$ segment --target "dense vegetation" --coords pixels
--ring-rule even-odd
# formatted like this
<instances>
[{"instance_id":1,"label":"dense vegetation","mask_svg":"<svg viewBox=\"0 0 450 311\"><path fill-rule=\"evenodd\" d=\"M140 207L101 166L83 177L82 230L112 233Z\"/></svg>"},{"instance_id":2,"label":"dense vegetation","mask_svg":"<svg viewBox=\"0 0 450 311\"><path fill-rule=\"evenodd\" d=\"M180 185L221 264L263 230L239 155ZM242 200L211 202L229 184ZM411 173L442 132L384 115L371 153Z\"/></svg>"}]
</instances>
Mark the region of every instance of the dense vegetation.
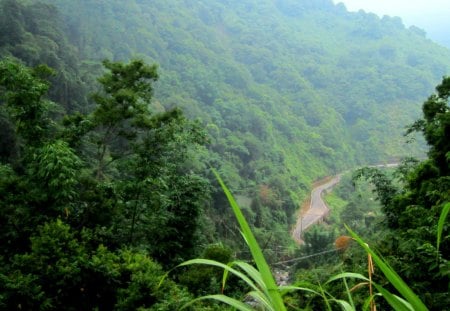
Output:
<instances>
[{"instance_id":1,"label":"dense vegetation","mask_svg":"<svg viewBox=\"0 0 450 311\"><path fill-rule=\"evenodd\" d=\"M198 218L208 194L206 181L193 172L185 160L189 151L204 142L205 136L196 123L188 122L177 109L160 114L151 113L147 104L152 92L151 83L157 76L155 68L136 60L128 64L104 62L108 71L99 80L104 90L94 94L95 108L89 115L76 114L68 115L61 121L52 119L52 105L44 97L49 85L41 77L51 70L41 66L31 70L16 62L5 60L0 63L0 89L2 93L2 114L11 130L9 138L15 154L6 154L1 169L1 228L0 232L2 268L1 305L29 309L48 308L77 310L98 307L102 309L130 309L161 302L175 287L168 282L169 288L159 288L157 282L163 271L149 256L168 267L192 255ZM167 304L179 304L175 301Z\"/></svg>"},{"instance_id":2,"label":"dense vegetation","mask_svg":"<svg viewBox=\"0 0 450 311\"><path fill-rule=\"evenodd\" d=\"M337 190L338 197L333 196L328 199L333 208L332 216L329 220L329 225L320 229L316 227L305 235L306 247L302 249L302 254L317 253L331 248L339 234L347 234L344 223L360 233L370 245L378 250L383 256L421 298L431 310L443 310L450 304L449 287L449 238L448 227L442 218L443 239L441 243L436 241L440 218L444 210L450 208L449 159L450 146L447 138L450 133L450 111L449 107L450 85L450 78L446 77L436 88L436 94L431 95L422 106L423 116L409 127L408 133L419 132L423 134L429 147L428 158L422 161L410 158L405 159L394 171L386 171L371 167L364 168L356 171L352 179L353 186L357 185L357 191L350 191L352 185L349 178L345 178ZM304 260L295 267L299 277L298 284L304 284L306 276L324 284L329 278L330 272L338 273L340 269L364 273L367 269L366 254L359 249L346 245L338 259L335 253L310 260ZM345 294L345 288L334 285L326 289L337 295ZM377 203L368 192L368 184L363 179L370 181ZM368 293L356 293L356 301L364 299ZM386 279L375 274L376 281L386 284ZM320 302L321 309L326 307Z\"/></svg>"},{"instance_id":3,"label":"dense vegetation","mask_svg":"<svg viewBox=\"0 0 450 311\"><path fill-rule=\"evenodd\" d=\"M95 77L102 73L98 62L104 59L123 60L135 57L159 64L160 82L155 85L154 109L161 111L180 106L189 117L200 118L210 137L208 148L201 156L203 164L197 163L198 168L216 167L231 190L240 192L240 202L261 239L288 242L287 236L295 209L314 179L361 163L376 163L396 158L406 153L417 153L417 144L404 147L402 129L416 117L420 101L450 67L448 51L428 41L417 28L405 29L399 19L378 17L363 13L348 13L341 5L335 6L329 1L210 1L206 4L163 1L106 1L92 3L88 1L46 1L59 9L34 0L23 6L20 1L4 0L3 7L5 34L18 34L2 42L4 54L14 55L33 67L42 61L56 70L58 76L53 78L52 99L64 105L68 111L89 112L88 93L94 91ZM228 226L212 212L209 216L216 225L213 230L221 236L240 236L235 228ZM230 219L219 189L213 188L213 206ZM269 228L277 232L275 239L270 238ZM206 170L205 177L212 178Z\"/></svg>"},{"instance_id":4,"label":"dense vegetation","mask_svg":"<svg viewBox=\"0 0 450 311\"><path fill-rule=\"evenodd\" d=\"M215 167L237 199L271 263L293 253L289 232L295 210L314 179L357 165L390 161L408 153L421 156L420 143L403 144L402 132L418 115L420 102L445 73L450 72L450 52L426 39L418 28L405 29L399 19L362 13L348 13L342 5L333 6L331 1L234 1L182 2L172 1L36 1L0 0L0 268L0 309L123 309L176 310L193 296L220 289L220 272L212 268L179 270L159 288L158 283L165 270L186 259L200 256L226 262L232 258L230 249L219 243L205 248L206 244L222 241L245 258L244 245L222 191L215 182L208 167ZM438 253L433 241L437 218L448 197L448 78L424 106L424 117L410 128L423 133L430 147L429 160L405 167L396 183L372 169L362 173L374 179L383 208L372 211L357 208L370 201L347 196L351 202L333 222L340 223L341 219L358 231L363 216L374 234L378 231L372 216L385 219L384 235L389 243L380 243L379 249L431 307L437 310L448 303L448 294L441 289L448 285L448 230ZM308 244L297 255L313 254L330 245L341 229L315 229L304 237ZM337 261L325 262L328 266L324 272L311 272L318 280L339 267ZM355 271L362 268L360 251L345 267ZM302 307L324 303L302 296L296 303ZM242 284L232 280L229 292L240 297ZM312 268L312 261L298 264L297 268ZM364 237L379 241L379 235ZM430 271L419 269L428 264Z\"/></svg>"},{"instance_id":5,"label":"dense vegetation","mask_svg":"<svg viewBox=\"0 0 450 311\"><path fill-rule=\"evenodd\" d=\"M380 249L393 266L417 292L421 293L423 299L431 309L438 310L444 309L450 305L450 297L448 293L450 265L448 258L450 252L447 227L443 242L439 247L436 243L436 235L439 217L445 205L450 202L450 143L448 139L450 132L450 111L449 107L450 85L450 78L446 78L436 87L436 94L431 95L423 105L423 117L417 121L411 126L410 131L417 131L422 133L430 147L427 160L411 165L410 162L400 168L400 179L403 183L403 188L396 187L394 183L378 172L361 172L373 181L377 195L381 202L387 229L380 245Z\"/></svg>"}]
</instances>

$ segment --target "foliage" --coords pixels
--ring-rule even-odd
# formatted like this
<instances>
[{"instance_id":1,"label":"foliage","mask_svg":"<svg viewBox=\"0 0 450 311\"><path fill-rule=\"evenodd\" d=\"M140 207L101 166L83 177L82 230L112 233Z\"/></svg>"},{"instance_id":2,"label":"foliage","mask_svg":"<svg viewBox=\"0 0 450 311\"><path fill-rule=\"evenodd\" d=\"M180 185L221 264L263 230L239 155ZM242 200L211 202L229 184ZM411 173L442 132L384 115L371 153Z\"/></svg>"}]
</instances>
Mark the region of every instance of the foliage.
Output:
<instances>
[{"instance_id":1,"label":"foliage","mask_svg":"<svg viewBox=\"0 0 450 311\"><path fill-rule=\"evenodd\" d=\"M24 140L24 143L30 146L42 144L44 137L48 135L49 121L47 114L49 109L42 97L48 91L48 83L40 78L40 73L44 72L49 73L50 69L44 66L38 67L33 70L24 67L15 62L6 60L0 62L0 86L3 92L1 98L6 104L0 108L6 109L11 119L14 123L17 134Z\"/></svg>"},{"instance_id":2,"label":"foliage","mask_svg":"<svg viewBox=\"0 0 450 311\"><path fill-rule=\"evenodd\" d=\"M178 276L179 282L184 285L193 293L197 296L206 294L212 292L219 292L221 289L221 285L222 271L217 268L209 266L199 266L197 267L190 267ZM212 260L225 264L231 261L232 256L231 251L222 245L217 244L207 246L202 254L201 258Z\"/></svg>"},{"instance_id":3,"label":"foliage","mask_svg":"<svg viewBox=\"0 0 450 311\"><path fill-rule=\"evenodd\" d=\"M450 149L447 137L449 133L449 111L448 100L449 78L444 77L441 84L436 87L437 94L431 95L423 105L423 117L417 121L409 128L408 133L416 131L422 132L430 148L427 159L417 163L405 170L405 165L401 167L399 178L404 184L401 191L386 187L386 184L393 184L386 176L379 173L366 176L371 179L379 196L389 198L381 201L387 217L387 234L385 242L379 242L378 246L386 258L389 258L394 269L410 284L412 289L417 291L425 303L433 310L439 310L449 303L446 287L449 281L448 268L448 234L445 224L446 207L450 199L448 190L450 186L449 181L449 171L450 163L446 157Z\"/></svg>"},{"instance_id":4,"label":"foliage","mask_svg":"<svg viewBox=\"0 0 450 311\"><path fill-rule=\"evenodd\" d=\"M304 258L303 260L299 260L295 265L294 271L298 271L301 269L306 270L313 269L326 263L335 262L338 257L336 253L332 252L334 249L334 242L336 238L336 231L332 228L325 225L316 225L303 233L302 238L304 243L300 246L299 250L295 253L295 257ZM327 255L331 249L331 253Z\"/></svg>"},{"instance_id":5,"label":"foliage","mask_svg":"<svg viewBox=\"0 0 450 311\"><path fill-rule=\"evenodd\" d=\"M179 262L195 251L197 222L208 194L206 181L194 172L186 158L192 158L192 151L206 140L197 123L189 121L177 109L156 114L150 111L151 83L157 78L155 66L149 66L138 60L129 63L105 62L109 70L100 80L105 90L95 95L96 106L87 116L79 113L67 117L62 124L51 112L55 104L44 98L49 84L40 77L44 67L31 69L13 60L1 60L0 65L0 95L4 103L0 108L11 129L12 140L17 147L18 155L2 158L0 180L0 248L1 308L15 308L52 310L67 309L134 310L139 308L149 310L177 310L190 295L172 281L168 281L160 288L158 281L163 272L161 265Z\"/></svg>"},{"instance_id":6,"label":"foliage","mask_svg":"<svg viewBox=\"0 0 450 311\"><path fill-rule=\"evenodd\" d=\"M370 271L369 278L357 273L342 273L331 277L327 283L342 279L344 283L348 301L336 298L327 292L319 285L319 290L308 284L308 287L290 286L276 286L272 273L248 224L234 198L215 170L214 172L228 199L242 231L243 236L251 252L257 268L244 262L236 261L226 264L214 260L202 259L193 259L179 265L179 267L197 264L215 267L221 267L224 271L223 275L222 288L224 288L227 280L228 274L232 274L238 277L249 286L251 291L246 295L254 300L257 310L287 310L285 302L281 296L293 291L301 291L323 297L327 310L332 310L331 303L335 303L344 310L356 310L350 289L345 278L353 278L365 281L363 285L372 284L395 310L428 310L421 300L389 265L389 264L368 247L360 237L347 227L352 236L369 255L370 263L372 258L393 286L399 291L403 298L393 294L378 284L372 281ZM222 294L202 296L191 301L182 308L184 308L202 300L211 299L224 303L238 310L248 311L256 310L248 304ZM366 300L367 306L374 297L370 291L370 295ZM240 269L235 269L234 266Z\"/></svg>"},{"instance_id":7,"label":"foliage","mask_svg":"<svg viewBox=\"0 0 450 311\"><path fill-rule=\"evenodd\" d=\"M424 117L413 124L407 132L422 131L430 147L429 158L423 161L408 159L401 163L393 175L372 167L358 170L354 176L355 183L363 176L372 182L373 189L382 206L385 222L384 233L368 230L364 226L360 229L391 264L393 268L382 263L377 253L370 251L371 255L385 274L384 278L377 277L379 284L390 282L398 291L402 292L414 309L425 309L424 302L432 310L442 309L448 303L445 288L448 284L448 250L446 244L446 218L448 210L448 191L443 189L448 187L448 162L443 163L443 155L448 153L448 147L443 138L446 134L448 107L448 99L447 92L448 78L444 78L442 82L437 88L437 95L433 95L423 104ZM360 201L351 201L341 214L344 221L351 221L349 212L356 214L364 209L357 204L367 204ZM343 257L345 265L355 271L360 271L361 256L352 254ZM378 289L386 298L390 305L404 308L402 300L398 301L395 295L390 295L376 285ZM402 282L394 281L400 275L418 295L423 302L419 301ZM364 216L362 212L357 219L361 223ZM368 247L357 238L361 245L368 251ZM350 262L349 256L353 257Z\"/></svg>"},{"instance_id":8,"label":"foliage","mask_svg":"<svg viewBox=\"0 0 450 311\"><path fill-rule=\"evenodd\" d=\"M444 229L444 227L450 208L450 203L447 203L444 207L442 211L441 215L439 219L437 231L437 240L436 247L437 251L439 251L439 247L442 239L442 233ZM439 252L437 252L437 257L439 260Z\"/></svg>"},{"instance_id":9,"label":"foliage","mask_svg":"<svg viewBox=\"0 0 450 311\"><path fill-rule=\"evenodd\" d=\"M63 18L54 6L40 2L33 3L13 0L1 0L0 5L0 57L15 57L29 66L34 67L44 63L57 71L50 79L52 86L49 90L50 98L58 102L69 111L80 109L85 109L88 101L87 96L88 85L94 81L93 75L97 72L85 73L81 67L76 47L70 44L64 30ZM88 68L94 71L94 66Z\"/></svg>"},{"instance_id":10,"label":"foliage","mask_svg":"<svg viewBox=\"0 0 450 311\"><path fill-rule=\"evenodd\" d=\"M329 1L210 1L183 5L170 1L32 1L0 0L0 240L0 308L85 309L177 309L189 296L170 280L162 289L154 285L162 272L160 265L168 267L192 257L198 250L199 217L209 228L208 244L219 235L235 248L243 246L237 227L229 224L232 215L219 186L206 182L214 178L206 167L216 167L226 182L246 203L242 210L263 246L256 256L258 269L238 261L236 272L252 275L248 285L262 284L251 294L264 303L280 304L262 253L272 262L280 260L278 249L289 244L288 233L297 204L315 178L358 164L391 160L404 153L418 154L417 143L404 147L399 138L404 125L416 117L414 105L450 67L448 51L429 42L418 29L405 29L399 18L380 17L362 12L350 13ZM447 291L449 271L446 214L449 198L449 122L448 111L449 81L446 77L423 106L423 118L413 124L408 133L421 132L430 147L428 159L419 163L411 161L402 166L396 181L370 168L359 172L373 180L389 229L376 245L397 271L432 309L441 310L449 304ZM328 308L335 303L345 308L361 304L360 296L347 298L334 293L349 292L346 275L344 284L331 291L329 284L315 287L301 298L312 306ZM375 227L366 209L353 202L342 210L343 219L356 224L362 215L371 233ZM362 255L353 251L341 258L360 273ZM204 273L183 280L198 287L198 293L216 285L212 282L199 286ZM312 231L308 238L329 246L333 230L328 235ZM380 292L393 302L398 300L385 291L388 280L379 277ZM189 116L202 118L199 122L186 119L178 106ZM239 284L232 297L239 296ZM224 296L214 297L236 303ZM316 275L323 280L324 270ZM317 304L318 296L327 298ZM127 64L117 59L131 59Z\"/></svg>"},{"instance_id":11,"label":"foliage","mask_svg":"<svg viewBox=\"0 0 450 311\"><path fill-rule=\"evenodd\" d=\"M367 253L371 255L374 261L384 274L389 281L402 295L413 309L414 310L428 310L428 309L413 291L409 287L387 263L372 250L368 247L366 243L357 236L354 232L349 229L350 233L357 242L365 249ZM385 290L381 290L381 286L375 285L392 307L393 307L397 310L402 310L400 309L409 310L410 308L402 300L395 296L389 293Z\"/></svg>"},{"instance_id":12,"label":"foliage","mask_svg":"<svg viewBox=\"0 0 450 311\"><path fill-rule=\"evenodd\" d=\"M270 269L254 236L242 212L231 194L216 171L213 172L216 176L228 199L241 229L244 238L249 248L256 265L257 269L247 263L240 261L235 261L227 265L214 260L200 259L194 259L183 263L179 266L185 266L195 264L202 264L212 266L220 267L224 269L224 274L222 284L222 288L224 288L229 273L233 274L238 277L252 289L247 295L255 300L260 306L266 310L286 310L281 296ZM184 306L188 306L198 301L206 299L213 299L227 304L239 310L253 310L250 306L235 299L222 294L220 295L209 295L197 298ZM239 270L232 267L236 266Z\"/></svg>"},{"instance_id":13,"label":"foliage","mask_svg":"<svg viewBox=\"0 0 450 311\"><path fill-rule=\"evenodd\" d=\"M106 310L110 309L123 310L135 310L139 308L149 308L145 310L175 310L189 296L172 282L168 281L162 287L158 287L158 281L163 272L160 266L150 259L143 253L125 249L113 253L101 244L94 250L89 250L84 241L77 238L74 231L60 220L47 223L39 228L37 234L31 237L31 250L27 253L15 255L10 264L9 271L3 267L0 274L4 282L1 286L2 290L1 305L26 309L65 310L95 309Z\"/></svg>"},{"instance_id":14,"label":"foliage","mask_svg":"<svg viewBox=\"0 0 450 311\"><path fill-rule=\"evenodd\" d=\"M257 293L257 297L265 300L273 306L274 310L284 310L284 309L281 297L278 292L275 281L271 273L270 269L254 236L240 209L229 191L217 173L215 171L215 174L229 201L232 207L247 244L248 244L253 258L260 274L262 283L259 284L264 284L264 293ZM252 274L253 278L257 278L256 271L251 270L250 266L241 266L244 270L249 269L247 272Z\"/></svg>"},{"instance_id":15,"label":"foliage","mask_svg":"<svg viewBox=\"0 0 450 311\"><path fill-rule=\"evenodd\" d=\"M304 198L313 180L361 164L376 163L395 159L405 154L420 155L419 143L403 144L402 134L405 126L417 117L418 102L450 67L448 50L433 44L417 29L406 29L399 18L380 17L363 12L351 13L328 0L322 1L219 1L215 0L184 5L176 1L115 1L101 2L45 0L57 7L63 17L68 39L77 49L84 66L106 58L116 60L131 59L137 56L159 64L161 79L154 87L155 108L165 110L178 106L190 117L198 117L211 136L207 151L203 152L201 167L210 180L214 179L207 167L216 167L227 185L238 194L256 201L261 186L269 187L275 200L249 205L256 217L248 221L267 231L274 227L274 218L282 230L275 232L267 248L274 249L278 241L288 244L284 237L289 230L297 203ZM220 189L216 185L212 191L213 207L211 214L218 212L222 217L211 217L220 237L239 236L237 230L223 225L233 218ZM254 233L263 239L269 237L260 230ZM238 239L229 239L228 243L237 248L242 246L233 242ZM281 259L273 256L268 260L275 261Z\"/></svg>"}]
</instances>

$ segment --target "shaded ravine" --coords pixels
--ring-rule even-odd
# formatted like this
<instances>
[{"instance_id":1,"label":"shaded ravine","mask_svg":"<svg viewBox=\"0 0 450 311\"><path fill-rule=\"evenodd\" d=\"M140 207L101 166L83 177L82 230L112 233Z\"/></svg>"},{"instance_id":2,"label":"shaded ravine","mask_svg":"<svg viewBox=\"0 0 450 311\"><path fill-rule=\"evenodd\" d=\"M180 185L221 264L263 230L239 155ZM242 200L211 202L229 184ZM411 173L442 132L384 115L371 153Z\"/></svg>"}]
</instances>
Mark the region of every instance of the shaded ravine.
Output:
<instances>
[{"instance_id":1,"label":"shaded ravine","mask_svg":"<svg viewBox=\"0 0 450 311\"><path fill-rule=\"evenodd\" d=\"M323 192L328 190L334 187L340 180L341 174L333 177L330 180L315 187L311 191L309 207L306 212L300 213L295 226L292 232L292 236L295 241L299 243L302 243L301 235L307 228L316 223L322 220L329 213L329 209L324 201L322 197Z\"/></svg>"}]
</instances>

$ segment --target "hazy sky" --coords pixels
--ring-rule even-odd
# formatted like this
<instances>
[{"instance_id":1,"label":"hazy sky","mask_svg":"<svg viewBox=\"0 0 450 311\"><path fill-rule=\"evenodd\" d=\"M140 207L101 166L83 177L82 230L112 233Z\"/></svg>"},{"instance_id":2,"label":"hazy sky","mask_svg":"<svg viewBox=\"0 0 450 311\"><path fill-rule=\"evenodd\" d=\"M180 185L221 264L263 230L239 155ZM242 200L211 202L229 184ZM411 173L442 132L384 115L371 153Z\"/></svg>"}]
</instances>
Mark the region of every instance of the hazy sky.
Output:
<instances>
[{"instance_id":1,"label":"hazy sky","mask_svg":"<svg viewBox=\"0 0 450 311\"><path fill-rule=\"evenodd\" d=\"M425 30L431 38L450 44L450 0L332 0L336 3L343 2L349 11L358 11L360 8L366 11L375 13L381 16L386 15L401 17L406 26L415 25Z\"/></svg>"}]
</instances>

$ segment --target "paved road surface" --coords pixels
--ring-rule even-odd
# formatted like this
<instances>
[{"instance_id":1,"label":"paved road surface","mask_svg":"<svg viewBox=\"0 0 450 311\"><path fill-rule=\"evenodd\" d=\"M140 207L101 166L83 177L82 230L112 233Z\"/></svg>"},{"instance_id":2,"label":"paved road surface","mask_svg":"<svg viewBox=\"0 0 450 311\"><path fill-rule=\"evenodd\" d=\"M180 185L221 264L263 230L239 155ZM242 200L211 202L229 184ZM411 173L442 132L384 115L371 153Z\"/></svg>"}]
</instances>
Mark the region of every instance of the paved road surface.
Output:
<instances>
[{"instance_id":1,"label":"paved road surface","mask_svg":"<svg viewBox=\"0 0 450 311\"><path fill-rule=\"evenodd\" d=\"M299 216L295 227L292 233L292 236L297 242L302 243L301 235L307 228L323 219L323 217L327 214L329 210L322 198L322 193L327 190L332 188L339 182L341 177L344 172L334 177L329 181L325 183L314 188L311 192L311 198L310 207L307 212ZM397 167L400 163L390 163L386 164L381 164L368 166L368 167L381 168L388 168Z\"/></svg>"},{"instance_id":2,"label":"paved road surface","mask_svg":"<svg viewBox=\"0 0 450 311\"><path fill-rule=\"evenodd\" d=\"M297 241L301 241L301 233L309 227L314 224L318 222L327 214L329 210L322 198L322 193L336 185L340 180L341 175L337 175L327 182L314 188L311 192L311 197L310 206L306 213L300 215L298 219L294 230L292 234L293 238Z\"/></svg>"}]
</instances>

